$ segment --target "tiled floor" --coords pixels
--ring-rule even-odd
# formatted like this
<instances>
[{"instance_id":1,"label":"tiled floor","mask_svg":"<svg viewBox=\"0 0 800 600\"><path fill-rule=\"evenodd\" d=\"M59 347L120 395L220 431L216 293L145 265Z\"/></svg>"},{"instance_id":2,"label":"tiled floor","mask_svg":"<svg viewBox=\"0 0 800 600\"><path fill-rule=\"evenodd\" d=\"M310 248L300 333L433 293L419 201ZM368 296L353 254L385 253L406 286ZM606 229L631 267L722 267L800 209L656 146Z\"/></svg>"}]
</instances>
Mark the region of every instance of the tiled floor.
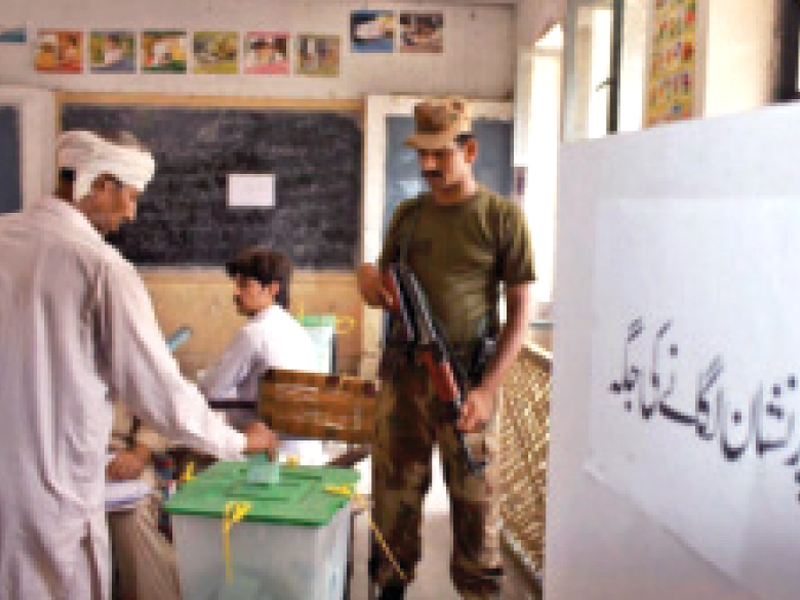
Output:
<instances>
[{"instance_id":1,"label":"tiled floor","mask_svg":"<svg viewBox=\"0 0 800 600\"><path fill-rule=\"evenodd\" d=\"M451 544L451 535L446 492L438 465L438 457L434 457L435 466L432 487L426 499L425 510L426 514L423 533L423 558L419 566L417 576L408 591L407 600L459 600L459 596L453 588L449 576L449 563ZM356 517L354 557L354 573L352 583L351 600L368 600L367 554L368 532L367 520L363 514ZM506 562L507 579L503 592L502 600L534 600L539 598L513 560L509 558ZM369 460L362 462L359 466L362 476L361 493L369 493Z\"/></svg>"}]
</instances>

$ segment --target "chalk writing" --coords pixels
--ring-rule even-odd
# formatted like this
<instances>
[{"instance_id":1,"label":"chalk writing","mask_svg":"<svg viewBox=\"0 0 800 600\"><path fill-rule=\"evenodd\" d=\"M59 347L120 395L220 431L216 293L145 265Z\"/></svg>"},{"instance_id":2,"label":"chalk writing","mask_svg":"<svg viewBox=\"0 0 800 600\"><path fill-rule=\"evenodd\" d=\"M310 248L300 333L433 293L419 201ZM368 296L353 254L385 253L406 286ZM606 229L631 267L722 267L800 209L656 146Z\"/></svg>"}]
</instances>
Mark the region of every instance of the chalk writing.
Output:
<instances>
[{"instance_id":1,"label":"chalk writing","mask_svg":"<svg viewBox=\"0 0 800 600\"><path fill-rule=\"evenodd\" d=\"M672 423L693 428L697 438L705 442L718 441L722 455L727 462L738 462L750 448L758 459L782 449L788 456L782 461L785 465L795 467L800 463L800 433L795 426L794 408L798 391L798 379L795 373L787 374L768 386L760 381L742 403L725 387L725 363L721 354L714 355L708 363L698 368L690 409L680 405L681 397L677 392L679 380L675 361L679 355L679 346L675 340L672 320L667 320L656 326L650 339L644 318L636 317L628 325L622 344L622 365L619 378L611 381L607 389L613 396L622 398L624 410L648 421L657 415ZM649 355L649 365L641 358ZM794 478L800 484L800 471Z\"/></svg>"}]
</instances>

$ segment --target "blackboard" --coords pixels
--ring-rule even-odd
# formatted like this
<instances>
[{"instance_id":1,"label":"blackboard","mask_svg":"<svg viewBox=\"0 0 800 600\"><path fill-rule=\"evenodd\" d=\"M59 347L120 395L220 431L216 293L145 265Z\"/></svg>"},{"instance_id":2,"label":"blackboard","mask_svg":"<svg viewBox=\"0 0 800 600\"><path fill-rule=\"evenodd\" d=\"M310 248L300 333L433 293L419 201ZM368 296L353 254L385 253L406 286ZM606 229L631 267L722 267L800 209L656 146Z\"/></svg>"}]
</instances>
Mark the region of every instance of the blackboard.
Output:
<instances>
[{"instance_id":1,"label":"blackboard","mask_svg":"<svg viewBox=\"0 0 800 600\"><path fill-rule=\"evenodd\" d=\"M0 213L14 212L20 210L22 204L20 150L20 137L19 130L20 122L18 108L13 106L0 106Z\"/></svg>"},{"instance_id":2,"label":"blackboard","mask_svg":"<svg viewBox=\"0 0 800 600\"><path fill-rule=\"evenodd\" d=\"M64 103L61 110L62 129L124 130L131 131L153 151L157 162L156 176L140 199L137 219L108 238L125 257L139 265L221 265L245 245L260 244L286 252L297 267L320 269L354 268L358 254L362 168L362 136L358 112L314 109L289 110L251 106L220 107L125 105ZM272 208L232 208L227 205L228 174L274 174L276 206Z\"/></svg>"},{"instance_id":3,"label":"blackboard","mask_svg":"<svg viewBox=\"0 0 800 600\"><path fill-rule=\"evenodd\" d=\"M395 208L404 199L415 196L427 188L421 176L416 151L405 145L405 139L414 133L414 122L412 116L387 116L386 131L387 137L384 218L384 231ZM511 196L513 171L512 167L513 127L511 122L485 119L474 120L473 127L479 150L474 166L474 170L477 180L486 187L508 198Z\"/></svg>"}]
</instances>

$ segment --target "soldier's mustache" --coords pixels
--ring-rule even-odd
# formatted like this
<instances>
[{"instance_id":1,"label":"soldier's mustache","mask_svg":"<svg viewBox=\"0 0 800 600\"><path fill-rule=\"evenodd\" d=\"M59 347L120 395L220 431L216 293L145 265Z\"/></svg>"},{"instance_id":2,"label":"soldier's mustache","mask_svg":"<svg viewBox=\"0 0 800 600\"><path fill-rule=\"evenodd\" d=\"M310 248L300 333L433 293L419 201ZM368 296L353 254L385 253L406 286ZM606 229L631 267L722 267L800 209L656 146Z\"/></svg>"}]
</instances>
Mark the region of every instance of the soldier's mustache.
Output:
<instances>
[{"instance_id":1,"label":"soldier's mustache","mask_svg":"<svg viewBox=\"0 0 800 600\"><path fill-rule=\"evenodd\" d=\"M423 170L421 174L425 177L442 177L442 172L438 170Z\"/></svg>"}]
</instances>

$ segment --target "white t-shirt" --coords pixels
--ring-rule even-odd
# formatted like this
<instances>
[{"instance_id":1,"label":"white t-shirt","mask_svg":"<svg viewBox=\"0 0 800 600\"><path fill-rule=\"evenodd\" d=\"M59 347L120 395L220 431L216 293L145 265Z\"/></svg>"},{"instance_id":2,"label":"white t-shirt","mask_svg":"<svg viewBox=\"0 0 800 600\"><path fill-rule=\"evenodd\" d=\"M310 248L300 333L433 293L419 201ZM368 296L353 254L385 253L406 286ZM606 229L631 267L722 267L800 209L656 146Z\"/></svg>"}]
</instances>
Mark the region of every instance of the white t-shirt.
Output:
<instances>
[{"instance_id":1,"label":"white t-shirt","mask_svg":"<svg viewBox=\"0 0 800 600\"><path fill-rule=\"evenodd\" d=\"M315 350L309 334L294 318L279 305L273 304L253 317L240 329L224 351L218 362L207 369L200 378L200 386L207 396L214 399L235 398L248 400L257 398L259 377L268 369L275 368L313 372L318 370Z\"/></svg>"},{"instance_id":2,"label":"white t-shirt","mask_svg":"<svg viewBox=\"0 0 800 600\"><path fill-rule=\"evenodd\" d=\"M270 368L276 368L312 372L319 371L316 352L309 334L294 318L279 305L273 304L250 319L233 338L216 364L208 368L199 378L199 386L209 398L216 399L234 398L244 400L257 399L259 380L262 374ZM280 454L298 454L302 464L319 464L323 461L320 441L303 441L281 436ZM227 411L232 422L237 423L241 415Z\"/></svg>"}]
</instances>

